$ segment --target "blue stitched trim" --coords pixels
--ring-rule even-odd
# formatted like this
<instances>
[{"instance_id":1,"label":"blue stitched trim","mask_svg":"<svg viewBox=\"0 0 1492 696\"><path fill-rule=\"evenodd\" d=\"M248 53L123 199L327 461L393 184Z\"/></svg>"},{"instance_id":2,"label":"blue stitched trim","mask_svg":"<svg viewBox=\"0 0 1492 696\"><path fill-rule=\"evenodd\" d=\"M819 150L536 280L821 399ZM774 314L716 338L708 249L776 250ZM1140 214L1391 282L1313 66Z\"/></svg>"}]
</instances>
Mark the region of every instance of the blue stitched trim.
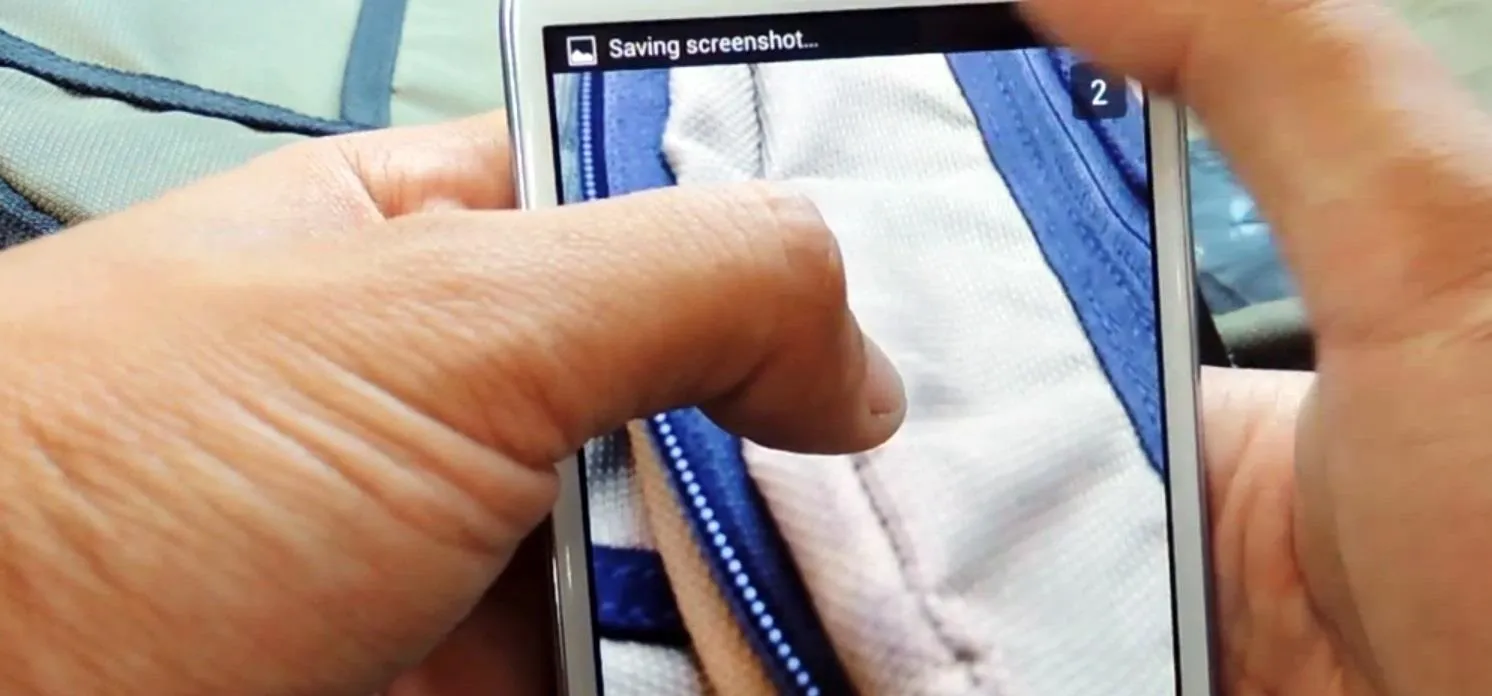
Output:
<instances>
[{"instance_id":1,"label":"blue stitched trim","mask_svg":"<svg viewBox=\"0 0 1492 696\"><path fill-rule=\"evenodd\" d=\"M364 124L375 127L389 126L395 69L400 48L408 0L363 0L350 47L344 74L341 96L341 118L346 122Z\"/></svg>"},{"instance_id":2,"label":"blue stitched trim","mask_svg":"<svg viewBox=\"0 0 1492 696\"><path fill-rule=\"evenodd\" d=\"M63 226L59 220L37 208L22 194L0 178L0 250L56 231Z\"/></svg>"},{"instance_id":3,"label":"blue stitched trim","mask_svg":"<svg viewBox=\"0 0 1492 696\"><path fill-rule=\"evenodd\" d=\"M0 29L0 68L16 69L83 96L111 98L149 111L177 111L233 121L259 131L295 133L314 136L336 134L360 130L368 126L307 116L281 107L236 96L157 76L130 73L72 60Z\"/></svg>"},{"instance_id":4,"label":"blue stitched trim","mask_svg":"<svg viewBox=\"0 0 1492 696\"><path fill-rule=\"evenodd\" d=\"M669 584L663 562L655 551L601 546L593 546L591 552L597 633L603 639L673 646L688 646L689 639Z\"/></svg>"},{"instance_id":5,"label":"blue stitched trim","mask_svg":"<svg viewBox=\"0 0 1492 696\"><path fill-rule=\"evenodd\" d=\"M1070 141L1090 180L1094 182L1095 195L1105 203L1127 231L1146 249L1150 248L1152 235L1149 212L1148 154L1145 148L1143 106L1128 89L1124 93L1130 106L1125 119L1084 122L1071 118L1069 89L1071 54L1064 49L1047 49L1022 53L1042 99L1057 116L1055 122ZM1132 145L1123 144L1126 137L1117 123L1134 124L1140 135L1138 152Z\"/></svg>"},{"instance_id":6,"label":"blue stitched trim","mask_svg":"<svg viewBox=\"0 0 1492 696\"><path fill-rule=\"evenodd\" d=\"M648 421L653 438L668 469L669 479L709 570L762 666L781 693L824 694L853 693L792 560L746 470L738 440L719 430L697 410L687 409L657 416ZM581 84L581 162L588 195L613 196L674 185L675 180L660 146L669 111L668 70L651 70L596 74ZM707 506L695 504L702 494Z\"/></svg>"},{"instance_id":7,"label":"blue stitched trim","mask_svg":"<svg viewBox=\"0 0 1492 696\"><path fill-rule=\"evenodd\" d=\"M1110 157L1110 162L1119 165L1124 180L1135 197L1142 202L1149 201L1148 142L1145 119L1137 115L1143 113L1144 103L1127 88L1124 93L1129 105L1129 118L1091 122L1091 131L1099 138ZM1060 49L1046 51L1047 63L1052 70L1048 75L1062 85L1070 84L1071 68L1080 61L1071 51Z\"/></svg>"},{"instance_id":8,"label":"blue stitched trim","mask_svg":"<svg viewBox=\"0 0 1492 696\"><path fill-rule=\"evenodd\" d=\"M1120 166L1091 127L1071 119L1068 95L1044 50L953 54L947 59L976 117L992 159L1031 226L1047 262L1062 283L1097 356L1136 431L1149 462L1158 471L1164 471L1155 290L1148 199L1137 200ZM1129 118L1143 120L1143 114L1135 108Z\"/></svg>"},{"instance_id":9,"label":"blue stitched trim","mask_svg":"<svg viewBox=\"0 0 1492 696\"><path fill-rule=\"evenodd\" d=\"M596 102L604 106L596 116L600 127L596 129L598 140L587 146L595 151L595 164L606 195L619 195L675 185L675 179L662 151L662 139L669 111L668 70L644 70L609 73L596 81Z\"/></svg>"}]
</instances>

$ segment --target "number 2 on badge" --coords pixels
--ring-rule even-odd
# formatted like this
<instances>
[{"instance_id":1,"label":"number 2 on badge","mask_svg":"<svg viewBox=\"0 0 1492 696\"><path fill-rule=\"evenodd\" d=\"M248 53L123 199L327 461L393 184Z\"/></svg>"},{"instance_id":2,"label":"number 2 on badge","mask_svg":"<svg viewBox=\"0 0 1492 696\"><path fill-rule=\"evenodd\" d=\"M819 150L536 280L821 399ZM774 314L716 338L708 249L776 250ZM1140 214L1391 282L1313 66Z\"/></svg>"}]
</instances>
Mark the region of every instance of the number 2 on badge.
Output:
<instances>
[{"instance_id":1,"label":"number 2 on badge","mask_svg":"<svg viewBox=\"0 0 1492 696\"><path fill-rule=\"evenodd\" d=\"M1105 74L1095 65L1084 63L1073 66L1070 77L1070 90L1073 103L1073 116L1081 120L1103 120L1120 119L1127 115L1127 101L1122 90L1122 82Z\"/></svg>"}]
</instances>

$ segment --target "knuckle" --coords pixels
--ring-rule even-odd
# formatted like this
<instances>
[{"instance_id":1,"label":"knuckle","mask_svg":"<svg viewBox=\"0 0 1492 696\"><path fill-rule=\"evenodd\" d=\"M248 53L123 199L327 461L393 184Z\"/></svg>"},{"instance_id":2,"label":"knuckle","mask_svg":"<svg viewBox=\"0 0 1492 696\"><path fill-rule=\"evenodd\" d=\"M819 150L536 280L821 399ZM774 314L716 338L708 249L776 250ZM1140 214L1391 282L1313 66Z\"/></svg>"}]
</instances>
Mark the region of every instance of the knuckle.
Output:
<instances>
[{"instance_id":1,"label":"knuckle","mask_svg":"<svg viewBox=\"0 0 1492 696\"><path fill-rule=\"evenodd\" d=\"M758 226L770 233L752 235L757 255L771 260L769 267L781 289L802 306L838 313L845 303L847 293L844 258L838 241L821 216L812 200L800 193L764 183L755 183L742 188L743 204L749 206L751 213L745 219L765 222Z\"/></svg>"},{"instance_id":2,"label":"knuckle","mask_svg":"<svg viewBox=\"0 0 1492 696\"><path fill-rule=\"evenodd\" d=\"M840 246L809 198L781 185L763 181L734 185L678 188L656 200L660 205L638 211L651 220L637 220L666 237L665 248L708 266L713 283L744 284L741 292L724 294L775 299L799 316L822 310L839 312L846 300L845 266Z\"/></svg>"}]
</instances>

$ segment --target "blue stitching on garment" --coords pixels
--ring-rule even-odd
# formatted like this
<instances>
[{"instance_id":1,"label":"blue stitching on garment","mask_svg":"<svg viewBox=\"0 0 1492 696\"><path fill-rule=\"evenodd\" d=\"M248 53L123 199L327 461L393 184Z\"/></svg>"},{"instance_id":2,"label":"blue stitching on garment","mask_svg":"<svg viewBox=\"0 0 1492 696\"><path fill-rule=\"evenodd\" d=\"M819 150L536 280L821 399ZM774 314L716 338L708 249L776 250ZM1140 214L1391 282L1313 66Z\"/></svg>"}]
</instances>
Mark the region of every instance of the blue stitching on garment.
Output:
<instances>
[{"instance_id":1,"label":"blue stitching on garment","mask_svg":"<svg viewBox=\"0 0 1492 696\"><path fill-rule=\"evenodd\" d=\"M600 175L604 178L606 191L616 195L676 185L676 181L663 153L661 144L670 108L668 70L616 71L605 75L605 89L596 91L597 100L604 103L604 130L597 129L602 139L595 147L601 159Z\"/></svg>"},{"instance_id":2,"label":"blue stitching on garment","mask_svg":"<svg viewBox=\"0 0 1492 696\"><path fill-rule=\"evenodd\" d=\"M0 177L0 249L8 248L17 244L57 231L63 227L61 221L36 207L31 201Z\"/></svg>"},{"instance_id":3,"label":"blue stitching on garment","mask_svg":"<svg viewBox=\"0 0 1492 696\"><path fill-rule=\"evenodd\" d=\"M1095 352L1137 434L1151 467L1162 473L1165 468L1159 393L1160 386L1153 264L1149 235L1142 241L1127 233L1108 197L1129 189L1115 174L1117 168L1084 158L1081 137L1076 143L1062 125L1069 114L1054 106L1050 85L1044 86L1025 52L953 54L947 59L979 123L993 164L999 169L1026 217L1047 260L1062 283Z\"/></svg>"},{"instance_id":4,"label":"blue stitching on garment","mask_svg":"<svg viewBox=\"0 0 1492 696\"><path fill-rule=\"evenodd\" d=\"M278 106L204 88L164 77L126 72L72 60L0 29L0 68L11 68L41 79L79 95L114 99L150 111L176 111L233 121L255 130L292 133L315 136L345 133L364 129L368 126L307 116Z\"/></svg>"},{"instance_id":5,"label":"blue stitching on garment","mask_svg":"<svg viewBox=\"0 0 1492 696\"><path fill-rule=\"evenodd\" d=\"M1122 160L1125 155L1113 148L1103 134L1103 125L1114 121L1079 122L1067 117L1069 100L1067 74L1058 69L1055 56L1061 52L1056 49L1040 51L1049 58L1044 61L1026 52L1023 57L1037 85L1037 91L1057 119L1057 123L1074 147L1074 151L1090 179L1098 183L1096 195L1107 205L1129 233L1147 250L1151 244L1151 229L1148 203L1149 195L1148 178L1139 186L1134 186ZM1132 99L1130 106L1135 109L1122 121L1143 123L1142 112ZM1149 177L1146 169L1140 169L1140 175Z\"/></svg>"},{"instance_id":6,"label":"blue stitching on garment","mask_svg":"<svg viewBox=\"0 0 1492 696\"><path fill-rule=\"evenodd\" d=\"M662 560L656 552L646 550L601 546L591 547L591 558L596 596L597 633L604 639L681 647L688 645L689 638L670 587Z\"/></svg>"},{"instance_id":7,"label":"blue stitching on garment","mask_svg":"<svg viewBox=\"0 0 1492 696\"><path fill-rule=\"evenodd\" d=\"M1149 200L1150 192L1146 125L1143 118L1110 119L1092 122L1092 131L1101 141L1112 162L1121 168L1124 178L1135 198L1141 201ZM1071 68L1079 61L1069 49L1053 49L1046 52L1047 60L1059 85L1070 84ZM1131 113L1143 113L1144 103L1127 88L1124 93Z\"/></svg>"},{"instance_id":8,"label":"blue stitching on garment","mask_svg":"<svg viewBox=\"0 0 1492 696\"><path fill-rule=\"evenodd\" d=\"M348 55L342 85L340 114L343 121L377 127L389 126L395 71L401 44L408 0L362 0Z\"/></svg>"}]
</instances>

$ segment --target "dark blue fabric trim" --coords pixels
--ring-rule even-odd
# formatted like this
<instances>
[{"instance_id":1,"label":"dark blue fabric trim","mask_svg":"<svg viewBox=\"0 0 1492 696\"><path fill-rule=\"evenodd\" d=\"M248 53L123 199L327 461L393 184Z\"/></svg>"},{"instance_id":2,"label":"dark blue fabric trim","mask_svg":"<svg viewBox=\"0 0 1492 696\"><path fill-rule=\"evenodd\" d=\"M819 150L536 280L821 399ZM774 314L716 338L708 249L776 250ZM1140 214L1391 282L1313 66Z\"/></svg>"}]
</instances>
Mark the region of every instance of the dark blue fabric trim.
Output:
<instances>
[{"instance_id":1,"label":"dark blue fabric trim","mask_svg":"<svg viewBox=\"0 0 1492 696\"><path fill-rule=\"evenodd\" d=\"M0 250L61 229L63 225L58 219L40 210L18 191L0 178Z\"/></svg>"},{"instance_id":2,"label":"dark blue fabric trim","mask_svg":"<svg viewBox=\"0 0 1492 696\"><path fill-rule=\"evenodd\" d=\"M385 127L389 125L395 70L401 43L408 0L363 0L350 47L344 74L341 97L341 117L344 121L376 127Z\"/></svg>"},{"instance_id":3,"label":"dark blue fabric trim","mask_svg":"<svg viewBox=\"0 0 1492 696\"><path fill-rule=\"evenodd\" d=\"M1144 104L1131 90L1125 90L1125 97L1128 102L1128 118L1096 121L1090 124L1114 163L1120 167L1123 178L1135 197L1142 202L1149 200L1148 139L1145 120L1139 115L1143 113ZM1053 69L1046 77L1056 79L1057 84L1065 85L1070 84L1071 68L1080 61L1071 51L1058 49L1045 52L1048 65Z\"/></svg>"},{"instance_id":4,"label":"dark blue fabric trim","mask_svg":"<svg viewBox=\"0 0 1492 696\"><path fill-rule=\"evenodd\" d=\"M600 134L599 141L588 143L582 140L582 147L594 150L598 181L604 182L601 195L619 195L675 185L675 179L662 151L661 144L669 109L668 70L645 70L612 73L594 81L594 103L602 106L592 111L593 121L601 125L594 132Z\"/></svg>"},{"instance_id":5,"label":"dark blue fabric trim","mask_svg":"<svg viewBox=\"0 0 1492 696\"><path fill-rule=\"evenodd\" d=\"M722 431L697 409L681 409L662 416L666 428L655 418L648 421L656 444L660 448L674 493L714 580L737 622L779 693L850 694L852 689L788 550L748 472L740 440Z\"/></svg>"},{"instance_id":6,"label":"dark blue fabric trim","mask_svg":"<svg viewBox=\"0 0 1492 696\"><path fill-rule=\"evenodd\" d=\"M1056 116L1056 123L1069 139L1095 187L1094 193L1107 204L1123 225L1146 249L1150 250L1152 234L1149 211L1149 187L1143 106L1131 92L1124 92L1130 107L1124 119L1083 122L1070 118L1070 67L1075 61L1069 51L1058 49L1024 51L1024 57L1043 100ZM1115 124L1128 124L1138 132L1138 140L1133 142L1127 128Z\"/></svg>"},{"instance_id":7,"label":"dark blue fabric trim","mask_svg":"<svg viewBox=\"0 0 1492 696\"><path fill-rule=\"evenodd\" d=\"M0 29L0 67L18 70L83 96L110 98L150 111L177 111L233 121L256 130L317 136L344 133L362 129L366 126L308 116L277 106L240 97L157 76L130 73L72 60Z\"/></svg>"},{"instance_id":8,"label":"dark blue fabric trim","mask_svg":"<svg viewBox=\"0 0 1492 696\"><path fill-rule=\"evenodd\" d=\"M1032 228L1046 260L1063 285L1098 358L1135 429L1149 462L1158 471L1164 471L1156 308L1147 183L1145 197L1136 196L1118 158L1113 157L1092 126L1071 119L1069 97L1045 50L953 54L947 58L983 133L991 157ZM1129 118L1143 120L1142 112L1133 109Z\"/></svg>"},{"instance_id":9,"label":"dark blue fabric trim","mask_svg":"<svg viewBox=\"0 0 1492 696\"><path fill-rule=\"evenodd\" d=\"M669 584L663 562L656 552L636 549L595 546L591 550L593 583L595 588L595 610L598 635L603 639L673 646L688 646L689 639Z\"/></svg>"}]
</instances>

